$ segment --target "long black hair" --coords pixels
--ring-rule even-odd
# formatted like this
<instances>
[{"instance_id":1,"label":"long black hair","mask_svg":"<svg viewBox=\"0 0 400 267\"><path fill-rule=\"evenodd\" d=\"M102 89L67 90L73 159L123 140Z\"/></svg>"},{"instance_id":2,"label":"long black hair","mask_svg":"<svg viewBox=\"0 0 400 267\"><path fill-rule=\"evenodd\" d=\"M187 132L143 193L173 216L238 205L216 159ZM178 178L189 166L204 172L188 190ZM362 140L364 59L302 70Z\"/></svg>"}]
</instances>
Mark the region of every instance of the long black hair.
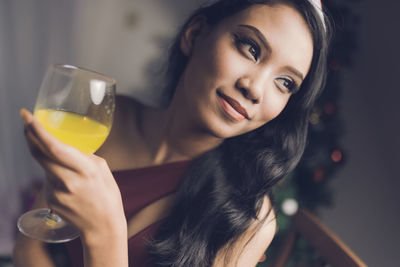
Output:
<instances>
[{"instance_id":1,"label":"long black hair","mask_svg":"<svg viewBox=\"0 0 400 267\"><path fill-rule=\"evenodd\" d=\"M251 222L256 218L266 195L270 195L271 189L276 183L296 166L305 148L309 115L316 98L323 87L325 79L330 27L326 17L323 22L318 12L308 0L222 0L196 10L183 26L171 48L167 73L168 81L166 91L172 95L186 66L188 59L180 50L180 38L191 21L198 16L205 16L208 25L212 27L224 19L241 11L255 4L263 4L272 5L283 2L295 8L302 15L308 26L312 35L314 47L312 62L308 75L303 82L300 90L290 98L287 105L278 117L252 132L227 139L219 146L194 160L186 173L171 213L150 245L149 250L154 266L211 266L219 250L234 243L249 227Z\"/></svg>"}]
</instances>

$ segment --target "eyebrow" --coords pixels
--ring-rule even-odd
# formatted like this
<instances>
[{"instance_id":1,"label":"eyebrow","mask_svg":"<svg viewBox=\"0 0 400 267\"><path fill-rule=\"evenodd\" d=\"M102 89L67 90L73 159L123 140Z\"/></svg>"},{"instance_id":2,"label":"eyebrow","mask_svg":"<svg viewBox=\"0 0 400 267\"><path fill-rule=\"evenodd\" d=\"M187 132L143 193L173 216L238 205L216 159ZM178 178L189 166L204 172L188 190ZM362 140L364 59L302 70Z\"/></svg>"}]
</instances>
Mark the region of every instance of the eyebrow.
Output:
<instances>
[{"instance_id":1,"label":"eyebrow","mask_svg":"<svg viewBox=\"0 0 400 267\"><path fill-rule=\"evenodd\" d=\"M285 66L285 70L286 69L294 75L298 77L299 79L303 80L304 78L303 74L294 68L290 66Z\"/></svg>"},{"instance_id":2,"label":"eyebrow","mask_svg":"<svg viewBox=\"0 0 400 267\"><path fill-rule=\"evenodd\" d=\"M268 52L272 53L272 49L269 43L265 37L256 27L249 25L244 24L240 24L239 27L250 29L251 31L257 35L257 36L261 41L263 45L268 51Z\"/></svg>"},{"instance_id":3,"label":"eyebrow","mask_svg":"<svg viewBox=\"0 0 400 267\"><path fill-rule=\"evenodd\" d=\"M269 53L272 53L272 49L271 46L263 34L255 27L250 25L244 24L240 24L239 27L246 28L250 30L259 38L263 45ZM298 77L298 78L302 80L304 79L304 75L301 72L294 68L290 66L285 66L285 70L286 69L294 75Z\"/></svg>"}]
</instances>

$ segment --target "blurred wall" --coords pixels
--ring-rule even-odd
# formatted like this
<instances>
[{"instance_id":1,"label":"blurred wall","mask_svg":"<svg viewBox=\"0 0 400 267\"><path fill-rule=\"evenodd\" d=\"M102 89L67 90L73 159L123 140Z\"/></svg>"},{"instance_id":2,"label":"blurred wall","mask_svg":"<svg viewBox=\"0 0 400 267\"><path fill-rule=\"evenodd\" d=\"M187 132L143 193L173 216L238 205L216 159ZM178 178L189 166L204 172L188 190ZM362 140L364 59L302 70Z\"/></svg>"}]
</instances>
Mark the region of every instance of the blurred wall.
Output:
<instances>
[{"instance_id":1,"label":"blurred wall","mask_svg":"<svg viewBox=\"0 0 400 267\"><path fill-rule=\"evenodd\" d=\"M400 159L400 82L400 37L399 33L400 17L398 13L400 2L396 1L384 1L362 0L358 5L359 9L354 11L360 14L361 23L359 29L358 36L359 50L355 56L355 66L351 69L342 73L344 75L340 110L345 126L345 133L342 143L347 156L346 165L337 173L337 177L332 180L332 186L335 192L335 208L322 211L324 222L330 227L370 266L396 267L400 265L399 243L400 237L400 177L399 173Z\"/></svg>"}]
</instances>

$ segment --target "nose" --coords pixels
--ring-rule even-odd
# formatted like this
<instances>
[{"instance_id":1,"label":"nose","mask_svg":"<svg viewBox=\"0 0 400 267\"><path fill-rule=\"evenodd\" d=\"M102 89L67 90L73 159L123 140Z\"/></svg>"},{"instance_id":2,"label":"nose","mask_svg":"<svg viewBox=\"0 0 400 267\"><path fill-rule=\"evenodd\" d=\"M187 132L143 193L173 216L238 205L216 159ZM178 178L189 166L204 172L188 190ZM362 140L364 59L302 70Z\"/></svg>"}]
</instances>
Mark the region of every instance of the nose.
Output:
<instances>
[{"instance_id":1,"label":"nose","mask_svg":"<svg viewBox=\"0 0 400 267\"><path fill-rule=\"evenodd\" d=\"M251 79L246 77L243 77L238 79L236 83L236 87L242 94L245 98L253 102L251 103L257 104L261 102L262 98L262 89L260 88L254 84L252 84Z\"/></svg>"}]
</instances>

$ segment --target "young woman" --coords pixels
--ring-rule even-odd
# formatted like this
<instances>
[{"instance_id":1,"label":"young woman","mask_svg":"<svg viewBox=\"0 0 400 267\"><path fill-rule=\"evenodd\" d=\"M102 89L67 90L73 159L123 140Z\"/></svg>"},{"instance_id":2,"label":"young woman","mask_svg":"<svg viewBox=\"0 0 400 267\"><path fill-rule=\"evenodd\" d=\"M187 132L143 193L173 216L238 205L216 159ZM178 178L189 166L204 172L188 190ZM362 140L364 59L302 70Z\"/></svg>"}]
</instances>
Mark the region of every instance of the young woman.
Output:
<instances>
[{"instance_id":1,"label":"young woman","mask_svg":"<svg viewBox=\"0 0 400 267\"><path fill-rule=\"evenodd\" d=\"M276 226L270 198L272 186L296 166L304 150L309 114L315 99L323 85L327 54L329 26L318 5L307 0L221 0L195 12L183 27L172 47L167 74L168 81L165 91L171 98L167 109L150 108L127 98L119 98L112 133L97 155L88 156L59 142L47 133L27 110L21 112L32 153L47 173L47 185L36 206L47 205L80 230L82 248L78 241L67 244L72 264L90 266L129 266L144 266L255 266L272 240ZM19 236L15 251L15 266L54 266L42 243Z\"/></svg>"}]
</instances>

